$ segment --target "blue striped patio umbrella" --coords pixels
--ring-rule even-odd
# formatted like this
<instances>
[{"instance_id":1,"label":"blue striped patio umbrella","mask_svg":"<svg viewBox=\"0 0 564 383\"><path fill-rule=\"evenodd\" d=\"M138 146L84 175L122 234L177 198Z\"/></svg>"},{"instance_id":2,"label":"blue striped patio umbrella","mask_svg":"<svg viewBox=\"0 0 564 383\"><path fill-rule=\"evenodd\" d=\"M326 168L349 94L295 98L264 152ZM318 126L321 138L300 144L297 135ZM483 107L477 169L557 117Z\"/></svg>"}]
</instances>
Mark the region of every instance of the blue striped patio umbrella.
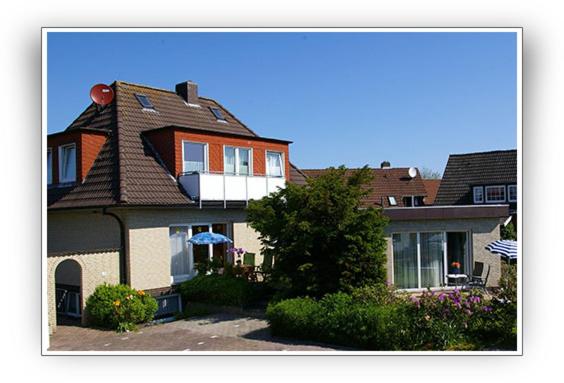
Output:
<instances>
[{"instance_id":1,"label":"blue striped patio umbrella","mask_svg":"<svg viewBox=\"0 0 564 383\"><path fill-rule=\"evenodd\" d=\"M486 246L486 249L493 253L499 254L504 257L505 257L509 260L516 260L517 258L518 246L517 241L509 240L498 240L493 242Z\"/></svg>"},{"instance_id":2,"label":"blue striped patio umbrella","mask_svg":"<svg viewBox=\"0 0 564 383\"><path fill-rule=\"evenodd\" d=\"M188 241L189 242L196 245L216 244L225 243L232 243L233 241L228 237L221 234L210 232L202 232L191 237Z\"/></svg>"}]
</instances>

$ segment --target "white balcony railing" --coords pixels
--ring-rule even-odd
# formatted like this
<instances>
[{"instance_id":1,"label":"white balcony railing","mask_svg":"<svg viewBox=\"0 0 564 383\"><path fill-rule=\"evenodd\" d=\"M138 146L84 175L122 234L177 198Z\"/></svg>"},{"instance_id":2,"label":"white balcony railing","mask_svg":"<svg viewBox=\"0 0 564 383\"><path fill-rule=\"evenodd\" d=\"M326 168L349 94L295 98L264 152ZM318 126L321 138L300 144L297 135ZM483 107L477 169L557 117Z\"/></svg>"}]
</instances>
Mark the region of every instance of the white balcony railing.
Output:
<instances>
[{"instance_id":1,"label":"white balcony railing","mask_svg":"<svg viewBox=\"0 0 564 383\"><path fill-rule=\"evenodd\" d=\"M248 201L252 199L259 199L281 188L285 187L285 177L276 177L253 175L238 175L219 173L203 173L193 172L181 174L178 179L180 183L191 198L199 201L201 206L202 201L223 201L225 205L229 201Z\"/></svg>"}]
</instances>

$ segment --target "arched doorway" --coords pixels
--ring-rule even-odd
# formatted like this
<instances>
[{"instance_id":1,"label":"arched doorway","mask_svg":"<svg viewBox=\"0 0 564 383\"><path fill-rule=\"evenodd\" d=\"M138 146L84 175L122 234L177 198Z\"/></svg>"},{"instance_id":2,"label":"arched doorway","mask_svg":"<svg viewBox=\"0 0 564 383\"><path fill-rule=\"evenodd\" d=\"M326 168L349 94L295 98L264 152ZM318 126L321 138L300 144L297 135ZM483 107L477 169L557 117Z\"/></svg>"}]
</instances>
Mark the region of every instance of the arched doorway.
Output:
<instances>
[{"instance_id":1,"label":"arched doorway","mask_svg":"<svg viewBox=\"0 0 564 383\"><path fill-rule=\"evenodd\" d=\"M82 272L80 264L76 261L71 259L67 259L59 264L55 271L56 310L57 314L57 324L66 324L70 322L78 322L82 314Z\"/></svg>"}]
</instances>

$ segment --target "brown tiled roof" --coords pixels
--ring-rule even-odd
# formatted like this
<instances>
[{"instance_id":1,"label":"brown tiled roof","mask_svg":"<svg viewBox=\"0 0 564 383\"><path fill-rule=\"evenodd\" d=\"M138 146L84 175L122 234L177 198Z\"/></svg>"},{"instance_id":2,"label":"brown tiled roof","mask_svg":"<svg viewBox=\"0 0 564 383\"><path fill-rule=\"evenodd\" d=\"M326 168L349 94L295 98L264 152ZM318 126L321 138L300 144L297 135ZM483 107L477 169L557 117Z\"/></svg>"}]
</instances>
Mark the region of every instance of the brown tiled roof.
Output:
<instances>
[{"instance_id":1,"label":"brown tiled roof","mask_svg":"<svg viewBox=\"0 0 564 383\"><path fill-rule=\"evenodd\" d=\"M371 206L390 207L388 196L395 197L398 207L403 207L403 196L427 196L426 190L419 173L413 179L409 177L408 172L409 168L386 168L384 169L377 168L371 169L374 177L368 187L372 190L364 202L365 206ZM318 177L329 169L302 169L302 172L311 177ZM356 169L348 169L347 174L353 171Z\"/></svg>"},{"instance_id":2,"label":"brown tiled roof","mask_svg":"<svg viewBox=\"0 0 564 383\"><path fill-rule=\"evenodd\" d=\"M463 154L456 154L450 155L435 201L435 205L465 205L473 203L472 190L472 186L504 184L516 184L517 180L517 150L501 150L497 151Z\"/></svg>"},{"instance_id":3,"label":"brown tiled roof","mask_svg":"<svg viewBox=\"0 0 564 383\"><path fill-rule=\"evenodd\" d=\"M257 135L220 104L212 99L199 97L200 108L187 105L182 98L172 91L118 81L112 84L116 95L113 102L101 111L92 103L66 130L81 128L104 129L111 132L107 141L101 150L84 182L70 188L50 188L48 192L48 205L50 209L60 208L123 205L190 205L194 204L182 191L175 179L168 171L150 144L141 134L145 131L172 125L191 127L208 131L234 134L253 137ZM142 109L135 95L142 94L148 96L155 107L154 111ZM228 124L219 122L210 112L209 107L220 108Z\"/></svg>"},{"instance_id":4,"label":"brown tiled roof","mask_svg":"<svg viewBox=\"0 0 564 383\"><path fill-rule=\"evenodd\" d=\"M441 179L422 179L423 183L425 187L427 193L427 197L425 199L425 204L427 205L431 205L434 203L441 181Z\"/></svg>"},{"instance_id":5,"label":"brown tiled roof","mask_svg":"<svg viewBox=\"0 0 564 383\"><path fill-rule=\"evenodd\" d=\"M299 185L305 185L306 183L307 176L297 167L294 164L290 163L290 182Z\"/></svg>"}]
</instances>

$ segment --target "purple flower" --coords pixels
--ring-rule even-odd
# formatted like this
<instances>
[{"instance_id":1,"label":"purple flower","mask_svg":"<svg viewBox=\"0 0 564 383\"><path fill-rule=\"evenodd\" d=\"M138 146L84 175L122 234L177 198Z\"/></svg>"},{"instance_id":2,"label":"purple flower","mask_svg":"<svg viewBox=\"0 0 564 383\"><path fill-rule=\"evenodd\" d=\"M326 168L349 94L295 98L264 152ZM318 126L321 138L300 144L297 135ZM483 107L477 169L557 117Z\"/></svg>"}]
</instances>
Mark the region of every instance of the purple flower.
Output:
<instances>
[{"instance_id":1,"label":"purple flower","mask_svg":"<svg viewBox=\"0 0 564 383\"><path fill-rule=\"evenodd\" d=\"M485 306L482 308L484 312L488 312L488 313L492 311L494 309L490 306Z\"/></svg>"},{"instance_id":2,"label":"purple flower","mask_svg":"<svg viewBox=\"0 0 564 383\"><path fill-rule=\"evenodd\" d=\"M478 296L471 296L468 298L471 303L479 303L481 302L481 298Z\"/></svg>"},{"instance_id":3,"label":"purple flower","mask_svg":"<svg viewBox=\"0 0 564 383\"><path fill-rule=\"evenodd\" d=\"M445 300L446 296L444 293L440 293L442 294L439 294L438 299L441 303L442 302Z\"/></svg>"}]
</instances>

